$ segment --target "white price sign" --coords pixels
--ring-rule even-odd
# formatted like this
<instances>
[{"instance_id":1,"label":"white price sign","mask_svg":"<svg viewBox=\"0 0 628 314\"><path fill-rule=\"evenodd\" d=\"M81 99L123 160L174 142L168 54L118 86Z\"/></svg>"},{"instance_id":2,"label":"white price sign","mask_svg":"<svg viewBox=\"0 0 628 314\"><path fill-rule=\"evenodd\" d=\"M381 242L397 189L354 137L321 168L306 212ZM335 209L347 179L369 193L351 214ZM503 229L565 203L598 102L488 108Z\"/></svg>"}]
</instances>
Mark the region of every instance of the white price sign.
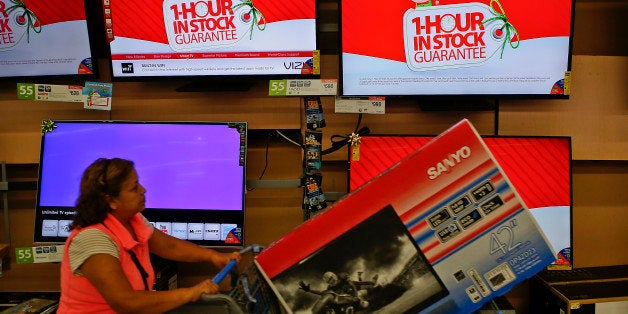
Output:
<instances>
[{"instance_id":1,"label":"white price sign","mask_svg":"<svg viewBox=\"0 0 628 314\"><path fill-rule=\"evenodd\" d=\"M50 246L46 246L26 247L16 248L16 261L18 264L35 263L60 262L62 258L64 247L64 245L52 245Z\"/></svg>"},{"instance_id":2,"label":"white price sign","mask_svg":"<svg viewBox=\"0 0 628 314\"><path fill-rule=\"evenodd\" d=\"M335 113L354 113L377 114L385 114L385 97L373 96L369 97L335 97Z\"/></svg>"},{"instance_id":3,"label":"white price sign","mask_svg":"<svg viewBox=\"0 0 628 314\"><path fill-rule=\"evenodd\" d=\"M37 84L36 84L18 83L17 92L18 90L18 99L28 100L43 101L75 102L84 102L84 97L82 94L82 86L68 85Z\"/></svg>"},{"instance_id":4,"label":"white price sign","mask_svg":"<svg viewBox=\"0 0 628 314\"><path fill-rule=\"evenodd\" d=\"M337 79L323 79L317 80L301 79L299 80L271 80L269 86L269 96L308 96L331 95L337 95Z\"/></svg>"}]
</instances>

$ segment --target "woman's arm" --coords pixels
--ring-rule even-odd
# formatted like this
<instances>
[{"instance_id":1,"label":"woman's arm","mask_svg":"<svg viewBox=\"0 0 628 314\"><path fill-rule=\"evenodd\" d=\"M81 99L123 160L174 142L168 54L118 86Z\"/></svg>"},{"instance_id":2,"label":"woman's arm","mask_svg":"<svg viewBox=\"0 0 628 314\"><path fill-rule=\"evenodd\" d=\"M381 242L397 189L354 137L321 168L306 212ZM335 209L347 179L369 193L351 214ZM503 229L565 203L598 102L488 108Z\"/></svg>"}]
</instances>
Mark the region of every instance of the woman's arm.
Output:
<instances>
[{"instance_id":1,"label":"woman's arm","mask_svg":"<svg viewBox=\"0 0 628 314\"><path fill-rule=\"evenodd\" d=\"M89 281L101 294L114 311L121 313L147 313L164 312L181 306L189 302L197 301L204 294L216 294L219 290L218 285L208 280L203 281L195 286L187 288L182 288L166 291L146 291L134 290L124 274L119 261L116 257L106 254L95 254L90 257L81 265L80 269L83 274Z\"/></svg>"},{"instance_id":2,"label":"woman's arm","mask_svg":"<svg viewBox=\"0 0 628 314\"><path fill-rule=\"evenodd\" d=\"M239 252L221 253L214 250L202 247L190 242L182 240L166 234L158 230L154 230L152 235L149 240L150 251L155 254L161 257L172 260L184 262L209 262L220 269L228 264L231 259L235 259L239 263L241 257Z\"/></svg>"}]
</instances>

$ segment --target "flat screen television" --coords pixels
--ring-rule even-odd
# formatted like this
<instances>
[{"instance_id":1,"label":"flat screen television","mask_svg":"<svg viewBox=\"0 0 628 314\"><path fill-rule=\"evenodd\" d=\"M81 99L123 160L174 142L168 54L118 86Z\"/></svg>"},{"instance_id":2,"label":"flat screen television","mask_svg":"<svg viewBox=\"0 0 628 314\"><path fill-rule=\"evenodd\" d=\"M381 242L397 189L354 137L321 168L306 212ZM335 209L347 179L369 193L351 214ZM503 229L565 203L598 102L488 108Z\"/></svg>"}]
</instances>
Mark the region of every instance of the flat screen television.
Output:
<instances>
[{"instance_id":1,"label":"flat screen television","mask_svg":"<svg viewBox=\"0 0 628 314\"><path fill-rule=\"evenodd\" d=\"M347 96L366 96L370 95L389 96L494 96L567 98L569 93L569 72L571 68L572 33L575 0L540 1L498 0L422 0L382 2L375 0L356 1L340 0L341 20L341 55L340 78L341 94Z\"/></svg>"},{"instance_id":2,"label":"flat screen television","mask_svg":"<svg viewBox=\"0 0 628 314\"><path fill-rule=\"evenodd\" d=\"M573 269L572 234L572 182L571 137L498 136L483 136L483 140L533 215L555 251L556 260L548 269ZM393 135L366 135L361 138L359 146L351 146L350 153L349 190L353 191L431 140L433 136Z\"/></svg>"},{"instance_id":3,"label":"flat screen television","mask_svg":"<svg viewBox=\"0 0 628 314\"><path fill-rule=\"evenodd\" d=\"M105 26L110 44L112 80L127 80L166 77L188 78L284 76L304 77L315 75L313 59L316 48L316 19L315 0L301 0L286 2L267 0L188 0L142 1L140 11L136 0L111 0L109 6L105 5Z\"/></svg>"},{"instance_id":4,"label":"flat screen television","mask_svg":"<svg viewBox=\"0 0 628 314\"><path fill-rule=\"evenodd\" d=\"M54 0L46 1L24 0L0 0L0 78L57 77L90 77L95 75L96 68L92 55L84 0Z\"/></svg>"},{"instance_id":5,"label":"flat screen television","mask_svg":"<svg viewBox=\"0 0 628 314\"><path fill-rule=\"evenodd\" d=\"M64 242L69 233L69 225L73 219L82 173L95 159L118 157L134 161L140 182L146 189L146 208L142 213L157 229L179 238L204 246L215 247L238 247L243 245L245 208L245 175L247 144L247 122L152 122L130 121L53 121L56 128L42 134L34 241L48 243Z\"/></svg>"}]
</instances>

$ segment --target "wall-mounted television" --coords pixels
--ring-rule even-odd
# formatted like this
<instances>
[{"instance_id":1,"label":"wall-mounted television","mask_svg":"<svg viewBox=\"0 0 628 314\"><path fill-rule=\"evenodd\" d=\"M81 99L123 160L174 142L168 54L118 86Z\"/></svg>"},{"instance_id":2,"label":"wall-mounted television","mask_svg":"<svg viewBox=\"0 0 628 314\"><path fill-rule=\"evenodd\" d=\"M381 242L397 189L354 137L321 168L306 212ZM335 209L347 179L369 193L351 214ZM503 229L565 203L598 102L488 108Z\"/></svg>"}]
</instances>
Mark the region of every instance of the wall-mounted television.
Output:
<instances>
[{"instance_id":1,"label":"wall-mounted television","mask_svg":"<svg viewBox=\"0 0 628 314\"><path fill-rule=\"evenodd\" d=\"M82 173L95 159L118 157L131 160L135 163L140 182L146 189L146 208L142 213L156 228L171 235L200 245L214 247L238 247L243 245L244 237L245 193L245 175L247 144L247 122L155 122L133 121L54 121L55 128L42 134L34 241L48 243L64 242L69 233L69 225L73 218Z\"/></svg>"},{"instance_id":2,"label":"wall-mounted television","mask_svg":"<svg viewBox=\"0 0 628 314\"><path fill-rule=\"evenodd\" d=\"M484 142L517 191L523 201L530 210L540 227L555 250L556 260L548 269L573 269L572 234L572 182L571 137L501 136L483 136ZM361 137L359 146L352 146L350 153L349 190L353 191L431 140L433 136L395 135L367 135Z\"/></svg>"},{"instance_id":3,"label":"wall-mounted television","mask_svg":"<svg viewBox=\"0 0 628 314\"><path fill-rule=\"evenodd\" d=\"M569 93L574 0L539 1L499 0L423 0L383 2L375 0L356 1L341 0L341 67L340 76L341 94L347 96L389 95L395 96L493 96L567 98Z\"/></svg>"},{"instance_id":4,"label":"wall-mounted television","mask_svg":"<svg viewBox=\"0 0 628 314\"><path fill-rule=\"evenodd\" d=\"M285 76L307 77L315 75L313 60L316 48L316 13L315 0L301 0L286 2L267 0L187 0L143 1L139 12L137 0L111 0L109 5L105 5L105 26L110 43L112 76L114 80L132 80L163 77L176 77L187 78Z\"/></svg>"},{"instance_id":5,"label":"wall-mounted television","mask_svg":"<svg viewBox=\"0 0 628 314\"><path fill-rule=\"evenodd\" d=\"M21 78L84 77L91 77L95 75L96 67L92 55L84 0L54 0L46 1L24 0L0 0L0 78L8 78L17 79Z\"/></svg>"}]
</instances>

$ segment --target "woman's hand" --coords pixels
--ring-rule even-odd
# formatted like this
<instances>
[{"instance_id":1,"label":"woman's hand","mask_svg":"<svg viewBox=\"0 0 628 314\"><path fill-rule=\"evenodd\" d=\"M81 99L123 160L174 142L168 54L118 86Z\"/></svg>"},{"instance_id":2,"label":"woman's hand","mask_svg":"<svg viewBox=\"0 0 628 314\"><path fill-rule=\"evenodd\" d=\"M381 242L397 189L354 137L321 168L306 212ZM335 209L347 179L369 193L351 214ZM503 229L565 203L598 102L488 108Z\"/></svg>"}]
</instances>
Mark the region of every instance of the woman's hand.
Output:
<instances>
[{"instance_id":1,"label":"woman's hand","mask_svg":"<svg viewBox=\"0 0 628 314\"><path fill-rule=\"evenodd\" d=\"M220 292L220 287L210 279L207 279L194 286L189 288L190 290L190 301L188 302L193 302L197 301L201 298L203 294L216 294Z\"/></svg>"},{"instance_id":2,"label":"woman's hand","mask_svg":"<svg viewBox=\"0 0 628 314\"><path fill-rule=\"evenodd\" d=\"M236 251L235 252L227 253L222 253L216 252L215 256L214 254L213 262L215 266L221 269L225 267L232 259L236 260L236 263L239 264L241 259L241 255L240 252Z\"/></svg>"}]
</instances>

